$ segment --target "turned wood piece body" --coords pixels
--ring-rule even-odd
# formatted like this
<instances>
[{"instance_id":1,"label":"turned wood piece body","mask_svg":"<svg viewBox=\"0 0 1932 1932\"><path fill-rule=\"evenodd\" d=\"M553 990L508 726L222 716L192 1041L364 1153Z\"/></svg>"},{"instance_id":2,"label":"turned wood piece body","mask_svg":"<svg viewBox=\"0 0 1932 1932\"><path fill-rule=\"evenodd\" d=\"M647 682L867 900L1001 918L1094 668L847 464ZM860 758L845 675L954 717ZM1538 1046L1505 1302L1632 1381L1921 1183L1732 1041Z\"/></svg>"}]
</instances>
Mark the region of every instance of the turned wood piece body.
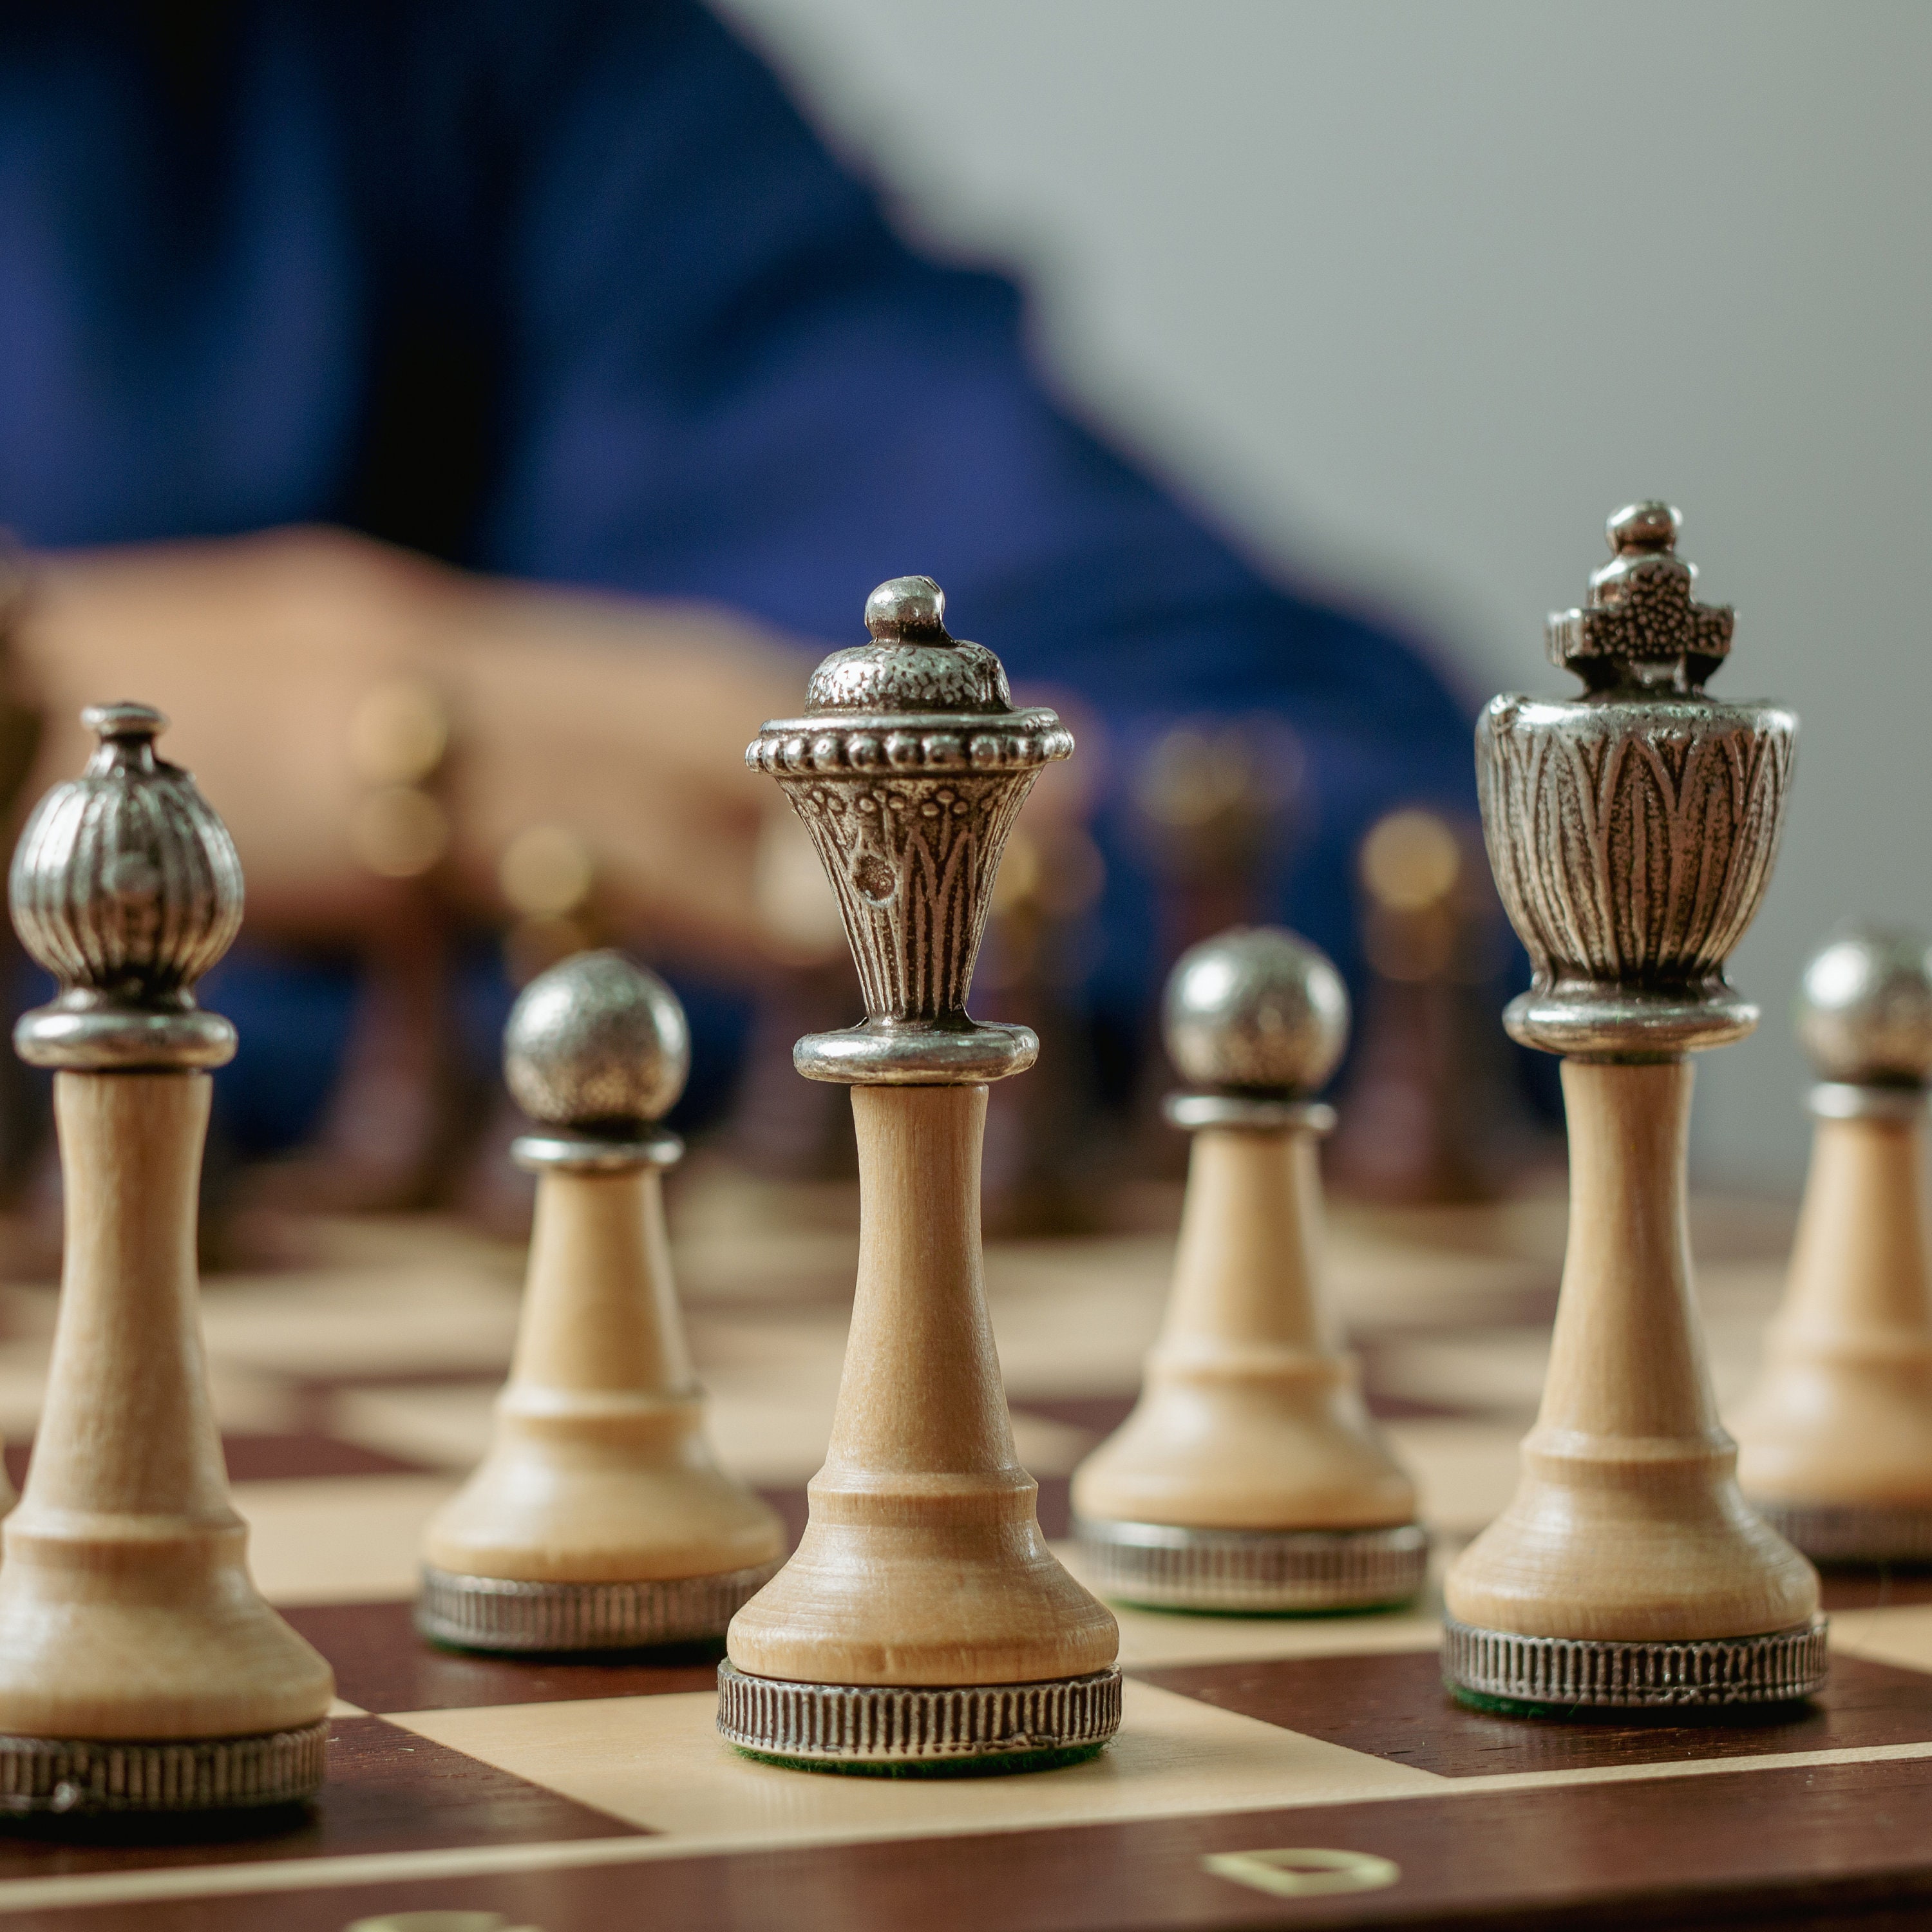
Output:
<instances>
[{"instance_id":1,"label":"turned wood piece body","mask_svg":"<svg viewBox=\"0 0 1932 1932\"><path fill-rule=\"evenodd\" d=\"M1735 1479L1736 1449L1717 1418L1691 1297L1684 1180L1692 1072L1688 1060L1620 1065L1569 1059L1562 1068L1570 1140L1571 1218L1544 1397L1536 1426L1523 1442L1522 1484L1507 1510L1456 1560L1444 1585L1447 1607L1462 1623L1529 1636L1676 1641L1760 1634L1804 1624L1817 1610L1817 1580L1810 1564L1748 1510Z\"/></svg>"},{"instance_id":2,"label":"turned wood piece body","mask_svg":"<svg viewBox=\"0 0 1932 1932\"><path fill-rule=\"evenodd\" d=\"M211 1085L202 1072L61 1073L55 1079L55 1104L65 1185L65 1250L62 1294L45 1402L24 1494L0 1533L0 1732L38 1737L165 1739L233 1736L303 1727L325 1716L334 1691L329 1666L260 1598L246 1569L246 1528L231 1505L202 1356L195 1264L196 1194Z\"/></svg>"},{"instance_id":3,"label":"turned wood piece body","mask_svg":"<svg viewBox=\"0 0 1932 1932\"><path fill-rule=\"evenodd\" d=\"M775 1562L784 1552L783 1527L772 1510L718 1468L703 1434L703 1398L692 1371L676 1302L657 1168L641 1165L613 1172L549 1168L539 1178L526 1293L511 1377L496 1402L494 1437L487 1458L430 1526L424 1553L432 1566L455 1574L524 1581L584 1583L690 1578Z\"/></svg>"},{"instance_id":4,"label":"turned wood piece body","mask_svg":"<svg viewBox=\"0 0 1932 1932\"><path fill-rule=\"evenodd\" d=\"M1047 1549L1036 1522L1036 1484L1018 1462L985 1300L980 1234L980 1162L987 1088L976 1084L854 1088L852 1096L861 1168L862 1234L853 1318L827 1462L808 1486L811 1522L791 1561L732 1621L728 1644L732 1663L753 1675L814 1682L916 1685L992 1684L1079 1676L1110 1666L1118 1646L1115 1619L1066 1573Z\"/></svg>"},{"instance_id":5,"label":"turned wood piece body","mask_svg":"<svg viewBox=\"0 0 1932 1932\"><path fill-rule=\"evenodd\" d=\"M1148 1359L1141 1401L1120 1430L1082 1464L1074 1480L1073 1508L1079 1517L1232 1530L1355 1528L1405 1524L1415 1516L1414 1487L1394 1460L1366 1411L1357 1361L1343 1347L1321 1281L1322 1199L1314 1125L1282 1127L1206 1127L1195 1131L1172 1292L1161 1333Z\"/></svg>"},{"instance_id":6,"label":"turned wood piece body","mask_svg":"<svg viewBox=\"0 0 1932 1932\"><path fill-rule=\"evenodd\" d=\"M1932 1318L1923 1197L1923 1111L1916 1116L1820 1120L1784 1304L1767 1334L1764 1376L1738 1423L1742 1478L1748 1494L1782 1502L1918 1506L1932 1504Z\"/></svg>"}]
</instances>

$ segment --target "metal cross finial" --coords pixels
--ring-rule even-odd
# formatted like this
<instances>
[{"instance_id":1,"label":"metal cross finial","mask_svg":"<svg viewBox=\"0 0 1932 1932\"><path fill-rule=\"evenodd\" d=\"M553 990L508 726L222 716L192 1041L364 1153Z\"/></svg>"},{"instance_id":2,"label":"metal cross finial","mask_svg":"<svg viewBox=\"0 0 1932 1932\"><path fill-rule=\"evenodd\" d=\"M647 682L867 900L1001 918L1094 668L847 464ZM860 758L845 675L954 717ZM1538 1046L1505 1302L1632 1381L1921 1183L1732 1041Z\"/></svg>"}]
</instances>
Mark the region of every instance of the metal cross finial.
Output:
<instances>
[{"instance_id":1,"label":"metal cross finial","mask_svg":"<svg viewBox=\"0 0 1932 1932\"><path fill-rule=\"evenodd\" d=\"M1675 554L1682 515L1668 502L1652 500L1628 505L1613 514L1606 525L1612 560L1592 573L1586 606L1550 614L1546 630L1551 662L1580 676L1592 692L1630 686L1687 692L1698 691L1729 652L1735 622L1731 607L1700 604L1693 599L1696 568Z\"/></svg>"}]
</instances>

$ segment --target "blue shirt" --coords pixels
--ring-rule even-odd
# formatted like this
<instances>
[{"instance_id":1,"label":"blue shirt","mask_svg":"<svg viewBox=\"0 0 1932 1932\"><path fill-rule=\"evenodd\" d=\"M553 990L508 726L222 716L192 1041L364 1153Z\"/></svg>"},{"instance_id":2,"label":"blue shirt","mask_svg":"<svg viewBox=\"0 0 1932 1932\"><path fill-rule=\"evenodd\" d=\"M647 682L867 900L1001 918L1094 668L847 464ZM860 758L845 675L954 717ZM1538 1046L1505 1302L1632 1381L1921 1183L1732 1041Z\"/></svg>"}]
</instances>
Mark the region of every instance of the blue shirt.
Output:
<instances>
[{"instance_id":1,"label":"blue shirt","mask_svg":"<svg viewBox=\"0 0 1932 1932\"><path fill-rule=\"evenodd\" d=\"M1077 691L1130 748L1180 714L1265 712L1293 729L1306 756L1300 836L1275 871L1274 908L1354 970L1352 855L1372 816L1409 799L1472 806L1468 709L1416 650L1380 627L1266 579L1196 515L1057 404L1028 362L1019 293L1004 278L926 260L893 234L874 191L826 152L758 60L691 0L248 0L193 6L0 4L0 518L39 546L122 542L328 520L489 572L733 605L820 644L855 641L865 592L884 577L918 570L945 585L955 629L998 650L1016 682ZM1133 1004L1157 974L1142 880L1115 795L1102 812L1111 868L1096 997Z\"/></svg>"}]
</instances>

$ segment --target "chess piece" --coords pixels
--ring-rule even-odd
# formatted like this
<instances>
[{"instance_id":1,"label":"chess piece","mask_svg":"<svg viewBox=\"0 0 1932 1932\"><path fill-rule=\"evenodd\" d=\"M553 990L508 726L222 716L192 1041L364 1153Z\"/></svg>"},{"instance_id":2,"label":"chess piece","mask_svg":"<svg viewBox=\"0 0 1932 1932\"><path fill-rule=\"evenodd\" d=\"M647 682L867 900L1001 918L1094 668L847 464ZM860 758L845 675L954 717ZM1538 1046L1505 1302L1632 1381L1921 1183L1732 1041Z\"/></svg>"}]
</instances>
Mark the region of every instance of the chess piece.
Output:
<instances>
[{"instance_id":1,"label":"chess piece","mask_svg":"<svg viewBox=\"0 0 1932 1932\"><path fill-rule=\"evenodd\" d=\"M1744 1037L1757 1013L1726 984L1723 969L1768 883L1789 780L1797 719L1774 704L1713 700L1702 686L1730 650L1732 612L1693 602L1694 571L1674 554L1678 513L1653 502L1620 511L1608 526L1614 561L1592 575L1588 606L1550 618L1550 656L1585 682L1582 700L1494 699L1478 728L1479 788L1490 854L1504 906L1532 957L1533 985L1504 1015L1514 1038L1561 1056L1571 1165L1570 1231L1546 1388L1514 1498L1448 1571L1444 1674L1458 1695L1523 1706L1736 1705L1790 1700L1819 1688L1826 1667L1816 1572L1744 1505L1735 1477L1736 1448L1718 1420L1691 1297L1684 1190L1692 1052Z\"/></svg>"},{"instance_id":2,"label":"chess piece","mask_svg":"<svg viewBox=\"0 0 1932 1932\"><path fill-rule=\"evenodd\" d=\"M1738 1424L1740 1482L1754 1508L1814 1559L1863 1562L1932 1561L1932 1308L1922 1180L1928 1079L1932 1079L1932 957L1922 934L1859 927L1828 943L1806 966L1798 1004L1798 1031L1817 1078L1809 1103L1816 1121L1813 1155L1784 1305L1768 1334L1764 1377Z\"/></svg>"},{"instance_id":3,"label":"chess piece","mask_svg":"<svg viewBox=\"0 0 1932 1932\"><path fill-rule=\"evenodd\" d=\"M1381 1440L1360 1394L1358 1364L1344 1348L1320 1287L1318 1140L1334 1125L1334 1110L1311 1099L1332 1074L1346 1045L1348 1011L1344 983L1324 954L1284 930L1240 928L1194 946L1168 981L1165 1021L1169 1057L1196 1090L1169 1096L1167 1117L1193 1136L1174 1288L1138 1407L1075 1473L1072 1494L1077 1534L1108 1595L1154 1607L1254 1613L1359 1609L1409 1600L1421 1588L1428 1556L1413 1486Z\"/></svg>"},{"instance_id":4,"label":"chess piece","mask_svg":"<svg viewBox=\"0 0 1932 1932\"><path fill-rule=\"evenodd\" d=\"M1510 1051L1486 995L1501 970L1500 912L1481 859L1478 827L1434 810L1408 806L1384 814L1368 831L1358 854L1363 951L1368 972L1356 1048L1340 1102L1340 1124L1324 1150L1324 1176L1336 1195L1404 1205L1471 1202L1495 1198L1514 1155L1526 1140L1511 1103Z\"/></svg>"},{"instance_id":5,"label":"chess piece","mask_svg":"<svg viewBox=\"0 0 1932 1932\"><path fill-rule=\"evenodd\" d=\"M850 1086L860 1153L863 1220L856 1300L828 1460L809 1486L810 1520L796 1555L732 1622L720 1679L720 1732L741 1748L784 1761L860 1769L1029 1768L1097 1750L1118 1726L1120 1690L1114 1619L1048 1552L1036 1522L1036 1484L1018 1464L985 1303L979 1225L979 1161L988 1083L1027 1068L1037 1045L1024 1028L975 1024L964 1006L993 877L1012 824L1040 766L1072 748L1053 712L1012 710L1004 670L992 652L947 635L938 586L916 576L880 585L866 606L872 643L830 656L812 675L806 716L766 724L747 758L776 778L809 830L834 886L860 971L867 1018L857 1027L801 1040L794 1055L800 1074Z\"/></svg>"},{"instance_id":6,"label":"chess piece","mask_svg":"<svg viewBox=\"0 0 1932 1932\"><path fill-rule=\"evenodd\" d=\"M496 1436L487 1459L429 1526L418 1625L432 1640L478 1650L536 1652L632 1648L720 1636L734 1610L772 1574L784 1552L784 1532L775 1512L716 1466L703 1436L702 1405L680 1323L663 1215L659 1174L681 1156L682 1142L656 1123L681 1093L690 1058L686 1018L672 992L655 976L608 950L575 955L533 980L519 998L505 1030L506 1078L518 1104L539 1127L515 1143L515 1158L539 1176L525 1306L510 1378L497 1402Z\"/></svg>"},{"instance_id":7,"label":"chess piece","mask_svg":"<svg viewBox=\"0 0 1932 1932\"><path fill-rule=\"evenodd\" d=\"M61 984L58 998L19 1022L16 1048L30 1064L52 1069L65 1186L66 1248L62 1289L44 1405L23 1496L0 1534L0 1814L177 1811L289 1803L320 1786L333 1678L327 1665L258 1595L245 1566L246 1528L231 1506L202 1358L194 1262L196 1174L209 1109L208 1069L232 1057L232 1026L194 1004L193 985L229 946L241 922L243 884L232 842L186 773L156 758L152 742L166 721L146 706L117 704L83 714L100 741L82 777L55 787L32 815L13 860L13 916L25 947Z\"/></svg>"}]
</instances>

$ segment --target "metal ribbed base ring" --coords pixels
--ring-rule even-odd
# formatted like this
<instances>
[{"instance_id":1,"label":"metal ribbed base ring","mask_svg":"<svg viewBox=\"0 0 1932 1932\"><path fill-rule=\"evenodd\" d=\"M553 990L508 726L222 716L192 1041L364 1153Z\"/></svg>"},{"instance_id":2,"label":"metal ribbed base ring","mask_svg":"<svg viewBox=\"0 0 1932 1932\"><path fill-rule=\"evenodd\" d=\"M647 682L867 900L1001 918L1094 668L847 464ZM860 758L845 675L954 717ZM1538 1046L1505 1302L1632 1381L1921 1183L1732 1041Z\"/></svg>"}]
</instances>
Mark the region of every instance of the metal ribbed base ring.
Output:
<instances>
[{"instance_id":1,"label":"metal ribbed base ring","mask_svg":"<svg viewBox=\"0 0 1932 1932\"><path fill-rule=\"evenodd\" d=\"M736 1611L777 1572L776 1562L699 1577L606 1583L560 1583L508 1580L450 1573L425 1566L416 1614L418 1629L431 1641L480 1651L532 1654L640 1648L721 1637Z\"/></svg>"},{"instance_id":2,"label":"metal ribbed base ring","mask_svg":"<svg viewBox=\"0 0 1932 1932\"><path fill-rule=\"evenodd\" d=\"M1827 1672L1826 1618L1820 1616L1807 1625L1736 1638L1665 1642L1552 1638L1476 1628L1444 1618L1444 1681L1452 1690L1517 1703L1565 1708L1637 1708L1772 1704L1810 1696L1823 1687Z\"/></svg>"},{"instance_id":3,"label":"metal ribbed base ring","mask_svg":"<svg viewBox=\"0 0 1932 1932\"><path fill-rule=\"evenodd\" d=\"M1750 1498L1750 1507L1774 1531L1815 1562L1851 1563L1932 1563L1932 1506L1794 1503Z\"/></svg>"},{"instance_id":4,"label":"metal ribbed base ring","mask_svg":"<svg viewBox=\"0 0 1932 1932\"><path fill-rule=\"evenodd\" d=\"M1073 1526L1086 1568L1100 1594L1129 1604L1163 1609L1251 1614L1328 1612L1388 1606L1418 1596L1426 1580L1429 1534L1419 1523L1354 1530L1233 1531L1082 1519Z\"/></svg>"},{"instance_id":5,"label":"metal ribbed base ring","mask_svg":"<svg viewBox=\"0 0 1932 1932\"><path fill-rule=\"evenodd\" d=\"M1078 1677L1028 1683L954 1687L899 1687L814 1684L768 1678L740 1672L727 1660L719 1666L718 1731L728 1742L759 1754L846 1768L911 1768L1098 1749L1113 1737L1121 1718L1121 1678L1117 1667Z\"/></svg>"},{"instance_id":6,"label":"metal ribbed base ring","mask_svg":"<svg viewBox=\"0 0 1932 1932\"><path fill-rule=\"evenodd\" d=\"M290 1804L313 1797L324 1782L327 1719L298 1730L224 1738L150 1741L50 1739L0 1734L0 1816L81 1818L107 1814L180 1814Z\"/></svg>"}]
</instances>

